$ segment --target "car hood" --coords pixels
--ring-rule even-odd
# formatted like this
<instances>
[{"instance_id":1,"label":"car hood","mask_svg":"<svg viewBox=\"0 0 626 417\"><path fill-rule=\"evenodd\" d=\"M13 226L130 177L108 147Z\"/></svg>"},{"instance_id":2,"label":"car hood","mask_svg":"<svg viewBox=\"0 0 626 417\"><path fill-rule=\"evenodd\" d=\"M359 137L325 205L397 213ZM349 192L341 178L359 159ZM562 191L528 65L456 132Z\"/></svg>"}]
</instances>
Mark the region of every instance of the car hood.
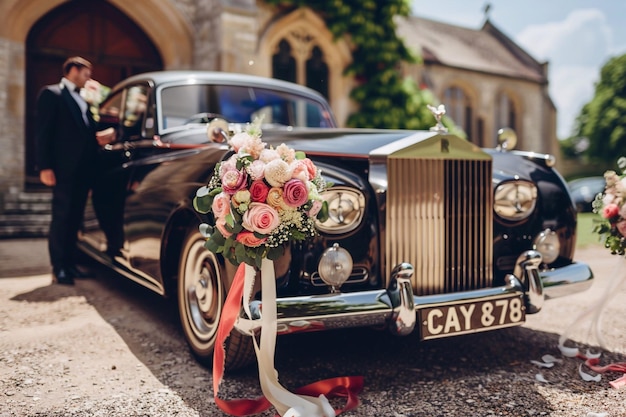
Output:
<instances>
[{"instance_id":1,"label":"car hood","mask_svg":"<svg viewBox=\"0 0 626 417\"><path fill-rule=\"evenodd\" d=\"M414 135L418 131L374 129L347 129L306 129L300 130L296 129L288 131L284 130L263 130L263 140L274 147L284 143L297 151L301 151L313 155L330 155L360 158L367 158L371 152L388 144L402 140ZM433 132L422 132L431 135Z\"/></svg>"}]
</instances>

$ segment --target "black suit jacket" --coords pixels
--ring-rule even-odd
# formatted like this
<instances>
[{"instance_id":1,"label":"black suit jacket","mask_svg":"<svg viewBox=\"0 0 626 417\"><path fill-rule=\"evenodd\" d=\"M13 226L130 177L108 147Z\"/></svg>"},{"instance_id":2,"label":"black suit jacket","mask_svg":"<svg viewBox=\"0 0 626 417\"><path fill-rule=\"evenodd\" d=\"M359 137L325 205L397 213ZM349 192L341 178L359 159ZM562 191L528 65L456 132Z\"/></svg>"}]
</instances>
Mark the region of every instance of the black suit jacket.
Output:
<instances>
[{"instance_id":1,"label":"black suit jacket","mask_svg":"<svg viewBox=\"0 0 626 417\"><path fill-rule=\"evenodd\" d=\"M63 83L45 86L40 92L37 101L36 131L37 155L38 170L49 169L54 170L57 181L71 178L77 175L85 175L96 166L98 146L95 136L96 126L87 109L89 125L85 123L79 106Z\"/></svg>"}]
</instances>

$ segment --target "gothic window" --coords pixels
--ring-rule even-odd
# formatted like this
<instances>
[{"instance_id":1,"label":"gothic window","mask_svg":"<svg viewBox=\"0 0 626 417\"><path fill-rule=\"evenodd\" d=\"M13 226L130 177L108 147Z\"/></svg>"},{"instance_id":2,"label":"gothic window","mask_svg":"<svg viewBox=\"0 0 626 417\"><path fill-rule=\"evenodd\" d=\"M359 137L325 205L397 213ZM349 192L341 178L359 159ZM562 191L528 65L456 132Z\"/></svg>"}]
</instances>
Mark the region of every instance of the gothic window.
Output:
<instances>
[{"instance_id":1,"label":"gothic window","mask_svg":"<svg viewBox=\"0 0 626 417\"><path fill-rule=\"evenodd\" d=\"M328 67L323 60L323 53L320 48L316 46L313 49L311 58L306 63L306 76L307 80L306 85L311 88L319 92L327 98L328 98Z\"/></svg>"},{"instance_id":2,"label":"gothic window","mask_svg":"<svg viewBox=\"0 0 626 417\"><path fill-rule=\"evenodd\" d=\"M298 84L305 85L319 92L327 98L329 98L329 67L325 61L323 52L321 48L314 44L315 40L313 36L307 33L294 31L289 35L288 39L282 39L277 46L276 51L272 58L272 69L274 78L290 81Z\"/></svg>"},{"instance_id":3,"label":"gothic window","mask_svg":"<svg viewBox=\"0 0 626 417\"><path fill-rule=\"evenodd\" d=\"M291 45L284 39L279 42L277 53L273 57L272 66L273 64L273 77L275 78L292 82L297 82L296 75L296 63L295 59L291 54Z\"/></svg>"},{"instance_id":4,"label":"gothic window","mask_svg":"<svg viewBox=\"0 0 626 417\"><path fill-rule=\"evenodd\" d=\"M469 98L461 88L457 87L450 87L445 90L443 102L446 108L446 115L452 119L456 125L462 128L468 136L471 141L474 133L472 128L473 114L473 109Z\"/></svg>"}]
</instances>

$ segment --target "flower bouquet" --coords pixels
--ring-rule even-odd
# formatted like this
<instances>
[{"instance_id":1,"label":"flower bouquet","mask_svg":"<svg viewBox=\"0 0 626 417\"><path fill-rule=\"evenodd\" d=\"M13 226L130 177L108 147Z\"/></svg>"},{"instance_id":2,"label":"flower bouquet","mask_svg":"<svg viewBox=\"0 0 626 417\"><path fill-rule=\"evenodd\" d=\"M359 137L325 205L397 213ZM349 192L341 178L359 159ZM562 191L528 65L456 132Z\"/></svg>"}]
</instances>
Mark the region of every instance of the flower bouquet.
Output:
<instances>
[{"instance_id":1,"label":"flower bouquet","mask_svg":"<svg viewBox=\"0 0 626 417\"><path fill-rule=\"evenodd\" d=\"M235 153L228 159L217 164L208 185L199 189L194 200L195 209L204 214L212 212L215 220L215 225L202 224L199 229L207 240L205 246L209 250L224 257L235 265L244 263L260 268L262 259L276 260L282 255L287 244L313 237L316 233L315 219L323 221L328 217L327 203L323 200L320 194L327 186L320 172L310 159L302 152L297 152L283 144L274 149L268 147L261 139L260 121L256 120L246 131L235 134L229 141Z\"/></svg>"},{"instance_id":2,"label":"flower bouquet","mask_svg":"<svg viewBox=\"0 0 626 417\"><path fill-rule=\"evenodd\" d=\"M609 302L619 293L618 288L626 282L626 258L622 256L617 261L614 272L605 279L609 280L601 295L575 318L570 325L559 337L559 348L565 357L576 357L584 360L587 367L597 374L591 375L583 371L582 365L579 366L579 374L584 381L601 381L601 374L608 372L624 372L626 368L626 363L615 363L604 366L599 366L600 353L595 353L588 349L586 354L581 353L577 347L566 346L569 335L574 329L580 327L585 319L589 319L588 334L594 334L599 346L610 351L604 339L601 323L601 316ZM614 255L625 255L626 248L626 157L620 157L617 162L621 174L609 169L603 174L606 182L604 192L597 194L592 204L593 212L600 214L601 219L595 221L594 232L598 233L606 248ZM610 382L611 387L618 388L626 385L626 374L620 378Z\"/></svg>"},{"instance_id":3,"label":"flower bouquet","mask_svg":"<svg viewBox=\"0 0 626 417\"><path fill-rule=\"evenodd\" d=\"M620 169L621 173L619 174L612 170L608 170L604 174L606 184L604 192L597 195L595 199L592 203L593 211L601 215L601 220L596 221L596 225L593 230L600 235L600 239L603 239L605 247L609 249L612 254L625 255L626 249L626 157L620 157L617 162Z\"/></svg>"},{"instance_id":4,"label":"flower bouquet","mask_svg":"<svg viewBox=\"0 0 626 417\"><path fill-rule=\"evenodd\" d=\"M236 134L228 141L235 154L217 164L207 185L198 189L193 204L198 213L213 214L213 224L202 223L199 229L206 239L205 248L220 255L238 267L225 301L218 328L213 360L213 387L216 404L224 411L235 416L249 415L267 409L270 402L282 417L328 417L337 415L325 396L345 392L349 399L346 409L357 406L356 393L362 386L362 379L358 377L336 378L312 384L298 394L291 393L278 382L278 374L274 367L274 359L277 329L277 317L274 261L279 259L291 242L301 242L316 235L315 219L323 221L328 217L328 207L321 194L327 186L319 170L303 152L297 152L283 144L275 148L268 147L261 139L261 120L257 119L242 132ZM225 353L223 343L234 328L252 337L257 357L260 384L264 397L257 399L222 400L218 396L219 386L223 378ZM259 271L261 278L261 300L262 306L260 343L253 328L248 299L254 294L254 281ZM239 316L242 309L248 318Z\"/></svg>"},{"instance_id":5,"label":"flower bouquet","mask_svg":"<svg viewBox=\"0 0 626 417\"><path fill-rule=\"evenodd\" d=\"M106 98L109 93L111 89L108 87L103 85L97 81L89 78L86 82L83 88L80 93L84 100L89 104L89 108L94 120L98 121L99 117L99 106L102 101Z\"/></svg>"}]
</instances>

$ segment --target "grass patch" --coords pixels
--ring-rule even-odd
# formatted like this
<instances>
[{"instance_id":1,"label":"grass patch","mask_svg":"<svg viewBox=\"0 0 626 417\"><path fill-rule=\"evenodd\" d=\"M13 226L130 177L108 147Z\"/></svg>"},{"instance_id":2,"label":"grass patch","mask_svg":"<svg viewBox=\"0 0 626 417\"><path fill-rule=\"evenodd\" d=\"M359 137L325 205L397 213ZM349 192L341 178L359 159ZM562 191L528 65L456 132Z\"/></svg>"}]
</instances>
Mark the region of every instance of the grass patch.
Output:
<instances>
[{"instance_id":1,"label":"grass patch","mask_svg":"<svg viewBox=\"0 0 626 417\"><path fill-rule=\"evenodd\" d=\"M599 240L599 235L593 232L594 226L595 226L594 219L600 219L600 215L593 213L579 213L577 217L577 239L576 248L583 248L592 245L600 245L604 244Z\"/></svg>"}]
</instances>

